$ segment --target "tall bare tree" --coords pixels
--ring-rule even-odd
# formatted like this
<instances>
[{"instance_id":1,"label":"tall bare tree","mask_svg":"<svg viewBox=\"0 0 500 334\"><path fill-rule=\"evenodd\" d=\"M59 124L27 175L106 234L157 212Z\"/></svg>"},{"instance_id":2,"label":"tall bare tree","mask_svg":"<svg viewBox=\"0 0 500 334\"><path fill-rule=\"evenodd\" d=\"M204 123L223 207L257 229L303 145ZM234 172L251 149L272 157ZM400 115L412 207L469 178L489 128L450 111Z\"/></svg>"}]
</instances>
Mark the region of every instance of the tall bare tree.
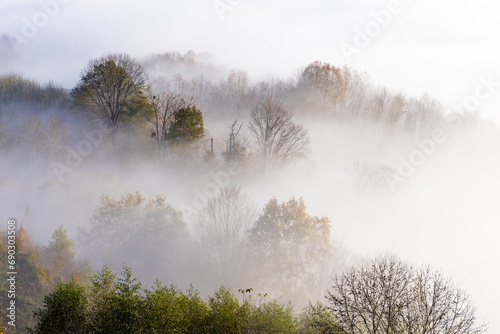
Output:
<instances>
[{"instance_id":1,"label":"tall bare tree","mask_svg":"<svg viewBox=\"0 0 500 334\"><path fill-rule=\"evenodd\" d=\"M264 163L267 168L280 167L287 165L294 161L295 159L305 157L309 152L309 140L306 129L300 125L293 123L292 113L282 104L267 98L264 102L258 104L251 112L250 129L253 133L257 141Z\"/></svg>"},{"instance_id":2,"label":"tall bare tree","mask_svg":"<svg viewBox=\"0 0 500 334\"><path fill-rule=\"evenodd\" d=\"M241 138L241 130L243 126L243 122L239 124L237 119L228 125L229 132L228 136L226 140L226 150L223 154L225 157L227 162L229 162L242 159L244 157L246 149L245 146L246 142L246 138Z\"/></svg>"},{"instance_id":3,"label":"tall bare tree","mask_svg":"<svg viewBox=\"0 0 500 334\"><path fill-rule=\"evenodd\" d=\"M337 322L346 334L377 334L381 333L424 334L452 333L457 334L479 334L485 331L485 325L478 325L474 307L469 296L463 291L455 286L440 273L432 270L428 267L420 269L412 267L394 258L377 259L371 263L363 264L358 267L353 267L335 279L332 289L328 294L329 308Z\"/></svg>"},{"instance_id":4,"label":"tall bare tree","mask_svg":"<svg viewBox=\"0 0 500 334\"><path fill-rule=\"evenodd\" d=\"M127 108L131 99L140 95L146 84L147 78L142 66L128 55L119 53L120 54L110 54L96 59L92 59L84 69L79 83L73 90L71 95L77 108L85 112L92 118L100 120L110 129L114 148L116 145L116 133L120 125L124 115L130 110Z\"/></svg>"},{"instance_id":5,"label":"tall bare tree","mask_svg":"<svg viewBox=\"0 0 500 334\"><path fill-rule=\"evenodd\" d=\"M209 262L216 271L216 281L229 285L235 285L242 274L241 269L244 267L243 260L246 248L245 241L248 231L256 217L256 208L251 205L248 197L241 191L239 187L231 186L222 189L220 193L214 197L210 199L204 209L199 213L198 235L205 254L207 255Z\"/></svg>"}]
</instances>

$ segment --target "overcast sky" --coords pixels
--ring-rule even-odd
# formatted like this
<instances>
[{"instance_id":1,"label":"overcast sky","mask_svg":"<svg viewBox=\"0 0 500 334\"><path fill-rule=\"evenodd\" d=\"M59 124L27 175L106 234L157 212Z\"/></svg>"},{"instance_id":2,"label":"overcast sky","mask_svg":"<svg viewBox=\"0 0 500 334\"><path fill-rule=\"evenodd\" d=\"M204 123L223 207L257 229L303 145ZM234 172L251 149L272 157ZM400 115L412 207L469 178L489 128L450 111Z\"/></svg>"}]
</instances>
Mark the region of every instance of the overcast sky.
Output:
<instances>
[{"instance_id":1,"label":"overcast sky","mask_svg":"<svg viewBox=\"0 0 500 334\"><path fill-rule=\"evenodd\" d=\"M299 68L315 60L321 60L339 66L347 64L356 69L366 71L375 83L413 95L426 93L441 100L448 107L461 103L474 93L482 77L500 81L499 60L500 3L492 0L465 1L461 0L338 0L191 0L175 1L161 0L125 1L111 0L3 0L0 4L0 33L18 37L19 43L16 53L9 53L3 48L0 66L0 73L16 71L42 82L53 80L67 88L73 87L82 68L90 58L112 52L121 51L140 57L153 53L178 50L183 53L189 50L212 53L217 61L230 67L247 70L252 79L259 80L273 76L287 78ZM495 87L495 91L480 100L479 110L483 116L499 119L500 87ZM391 14L378 30L373 14L386 10ZM367 29L372 36L366 46L360 43L359 32ZM342 51L342 46L357 48L350 56ZM37 32L26 27L34 23Z\"/></svg>"}]
</instances>

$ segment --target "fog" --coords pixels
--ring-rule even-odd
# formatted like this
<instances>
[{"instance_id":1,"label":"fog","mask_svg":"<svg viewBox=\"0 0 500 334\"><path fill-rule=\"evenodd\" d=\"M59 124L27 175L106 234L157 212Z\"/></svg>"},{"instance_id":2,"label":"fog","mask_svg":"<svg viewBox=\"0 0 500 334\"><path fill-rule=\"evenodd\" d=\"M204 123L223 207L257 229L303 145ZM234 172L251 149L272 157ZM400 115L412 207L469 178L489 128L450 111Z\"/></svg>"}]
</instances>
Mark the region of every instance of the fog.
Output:
<instances>
[{"instance_id":1,"label":"fog","mask_svg":"<svg viewBox=\"0 0 500 334\"><path fill-rule=\"evenodd\" d=\"M157 278L185 289L192 283L206 295L224 283L235 289L252 287L280 299L285 296L261 283L237 276L221 279L215 267L211 269L200 233L200 215L208 200L228 186L238 186L256 212L253 223L273 197L280 203L302 197L310 216L327 217L331 222L332 263L328 274L332 277L354 261L391 253L413 264L431 264L472 294L480 318L489 322L489 333L500 332L496 302L500 297L498 285L500 273L495 259L500 250L498 241L500 165L500 132L497 126L499 101L496 72L498 19L491 17L498 5L483 0L472 7L465 2L405 2L405 9L361 54L348 61L338 47L343 42L352 42L356 26L361 27L370 20L370 11L387 8L386 2L339 2L334 4L323 1L284 3L278 0L266 5L261 1L243 2L221 18L211 2L189 1L178 4L150 0L140 5L73 1L61 6L59 13L26 44L19 39L24 18L40 10L40 4L30 1L0 3L0 75L2 79L17 72L25 81L34 80L43 87L53 79L61 101L45 104L38 99L0 103L0 220L16 217L38 243L45 244L56 227L63 224L76 243L78 260L88 261L94 270L107 262L116 270L126 261L147 287ZM114 51L127 52L145 67L152 86L167 82L170 91L192 97L203 114L205 136L194 144L188 157L167 150L167 159L159 161L150 125L122 127L118 133L119 152L114 152L108 130L73 109L67 92L76 86L85 65L91 59ZM86 239L104 194L117 201L124 195L139 193L147 201L162 195L173 208L182 212L189 236L150 246L157 253L149 254L137 248L148 241L128 235L130 246L114 249L106 243L90 245ZM265 169L260 159L259 146L249 126L253 107L269 96L293 112L293 121L306 129L310 141L309 154L279 168ZM342 97L329 100L339 87L310 86L303 70L315 60L329 62L347 78ZM67 134L56 154L50 157L46 147L38 145L27 129L47 129L52 115L61 121ZM232 164L227 162L228 126L236 120L241 124L241 138L245 157ZM85 142L91 145L69 166L67 158ZM122 18L109 16L118 5L139 27ZM295 304L304 305L307 300L297 293ZM35 114L41 128L28 126ZM249 263L247 270L256 274L261 269ZM207 159L213 138L214 160ZM316 287L323 290L310 299L318 298L329 284ZM66 169L55 168L53 162L65 164ZM451 6L457 11L443 19ZM466 104L476 97L477 105ZM245 92L238 97L237 87Z\"/></svg>"}]
</instances>

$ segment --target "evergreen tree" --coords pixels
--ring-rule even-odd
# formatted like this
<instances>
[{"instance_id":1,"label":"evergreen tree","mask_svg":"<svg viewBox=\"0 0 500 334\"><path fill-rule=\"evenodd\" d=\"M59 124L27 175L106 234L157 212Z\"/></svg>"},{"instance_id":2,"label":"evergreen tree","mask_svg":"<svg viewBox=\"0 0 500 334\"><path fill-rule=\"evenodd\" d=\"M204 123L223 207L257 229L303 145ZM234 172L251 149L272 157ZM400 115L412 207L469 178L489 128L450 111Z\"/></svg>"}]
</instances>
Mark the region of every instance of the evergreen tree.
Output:
<instances>
[{"instance_id":1,"label":"evergreen tree","mask_svg":"<svg viewBox=\"0 0 500 334\"><path fill-rule=\"evenodd\" d=\"M44 308L34 313L34 317L37 322L34 328L27 331L33 334L55 334L78 333L88 333L87 324L88 315L86 314L88 303L85 288L81 286L73 279L66 284L60 283L55 287L55 290L44 298Z\"/></svg>"}]
</instances>

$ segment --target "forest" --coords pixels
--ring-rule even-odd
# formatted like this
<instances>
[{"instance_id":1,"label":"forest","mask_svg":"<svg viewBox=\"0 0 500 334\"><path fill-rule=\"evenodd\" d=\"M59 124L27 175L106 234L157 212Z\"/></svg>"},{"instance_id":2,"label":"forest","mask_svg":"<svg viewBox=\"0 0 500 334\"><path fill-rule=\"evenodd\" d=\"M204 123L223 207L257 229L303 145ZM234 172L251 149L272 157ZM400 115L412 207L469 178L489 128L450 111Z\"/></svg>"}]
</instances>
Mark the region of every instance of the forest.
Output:
<instances>
[{"instance_id":1,"label":"forest","mask_svg":"<svg viewBox=\"0 0 500 334\"><path fill-rule=\"evenodd\" d=\"M191 52L154 54L139 60L121 52L89 60L74 88L66 89L53 82L41 83L14 73L0 75L0 200L18 222L16 241L18 274L16 327L8 326L4 306L0 325L5 333L461 333L483 333L487 330L468 291L437 268L413 262L412 251L429 258L438 243L425 246L428 239L445 235L431 223L442 218L444 229L458 223L441 217L458 202L442 200L441 190L453 184L450 193L477 193L499 163L490 155L500 147L499 129L472 110L449 111L430 96L413 97L372 84L367 74L315 60L288 78L254 82L245 71L215 66L211 55ZM478 183L457 183L486 162L490 168ZM440 202L439 215L430 218L427 226L417 206L426 208L431 201ZM1 231L1 270L7 273L7 229ZM392 254L402 244L413 249L401 257ZM6 300L10 284L5 279L1 285L2 300ZM401 226L416 235L407 237ZM352 251L359 244L365 252Z\"/></svg>"}]
</instances>

